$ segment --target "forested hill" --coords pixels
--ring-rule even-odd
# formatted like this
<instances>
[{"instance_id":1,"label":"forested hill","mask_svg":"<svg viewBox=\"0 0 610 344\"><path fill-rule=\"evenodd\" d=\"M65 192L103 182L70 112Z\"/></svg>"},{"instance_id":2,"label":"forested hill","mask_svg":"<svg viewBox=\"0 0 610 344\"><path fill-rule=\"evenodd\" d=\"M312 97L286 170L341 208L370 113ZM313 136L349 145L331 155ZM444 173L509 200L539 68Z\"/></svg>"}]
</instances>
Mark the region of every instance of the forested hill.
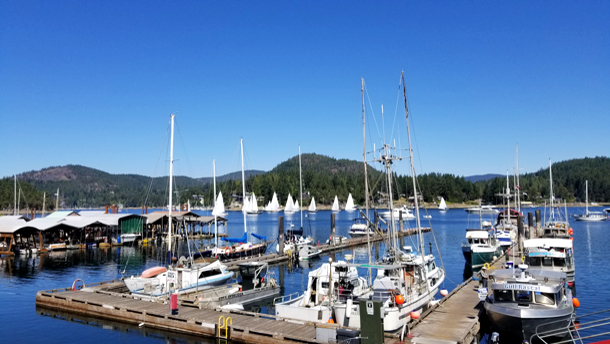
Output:
<instances>
[{"instance_id":1,"label":"forested hill","mask_svg":"<svg viewBox=\"0 0 610 344\"><path fill-rule=\"evenodd\" d=\"M553 192L556 197L571 202L577 201L585 202L585 181L588 180L588 187L589 201L602 202L610 202L610 158L605 157L576 159L558 162L552 164L553 184ZM550 190L550 178L549 168L520 176L520 189L527 194L526 200L543 202L543 200L549 198ZM488 199L494 198L494 193L498 193L506 187L506 177L493 179L481 185L484 189L483 198ZM513 185L511 176L510 186Z\"/></svg>"},{"instance_id":2,"label":"forested hill","mask_svg":"<svg viewBox=\"0 0 610 344\"><path fill-rule=\"evenodd\" d=\"M52 209L55 203L53 196L59 187L61 207L96 207L114 204L122 204L126 207L140 207L144 204L155 207L162 206L167 203L168 181L167 176L155 178L133 174L113 174L80 165L66 165L68 166L51 167L36 171L27 172L17 176L18 180L30 184L39 190L47 192L47 208ZM203 188L208 184L212 182L212 178L193 178L182 176L174 176L174 189L179 192L194 188ZM241 173L236 172L217 177L217 181L229 180L233 178L241 178ZM263 173L263 171L247 171L247 176ZM193 196L186 194L181 197L185 203L187 197ZM2 207L6 209L4 197ZM9 204L13 203L12 197ZM13 188L11 184L11 193Z\"/></svg>"}]
</instances>

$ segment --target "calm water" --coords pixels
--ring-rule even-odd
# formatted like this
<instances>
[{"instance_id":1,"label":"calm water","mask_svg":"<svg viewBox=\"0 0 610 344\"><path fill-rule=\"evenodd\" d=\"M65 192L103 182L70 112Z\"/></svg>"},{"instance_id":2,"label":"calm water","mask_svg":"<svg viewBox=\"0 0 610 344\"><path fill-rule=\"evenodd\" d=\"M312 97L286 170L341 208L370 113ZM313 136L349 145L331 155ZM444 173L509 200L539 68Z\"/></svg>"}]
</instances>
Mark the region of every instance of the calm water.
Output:
<instances>
[{"instance_id":1,"label":"calm water","mask_svg":"<svg viewBox=\"0 0 610 344\"><path fill-rule=\"evenodd\" d=\"M153 247L147 249L126 247L106 249L92 249L84 252L72 251L49 253L46 257L36 258L17 257L0 260L0 321L2 331L0 342L32 342L61 343L68 342L106 343L116 341L138 343L175 342L193 342L214 343L204 339L178 335L169 333L77 316L78 321L65 320L71 315L63 314L43 315L41 310L37 311L35 305L35 293L40 290L68 287L77 277L88 283L110 280L139 273L144 269L163 261L165 247ZM610 244L610 222L597 223L571 222L574 232L577 296L581 304L579 315L610 309L610 289L606 287L610 281L610 269L608 265L608 248ZM447 274L444 287L450 291L470 275L460 249L465 227L478 225L478 219L458 208L444 214L434 210L428 211L432 216L431 223ZM306 285L308 272L329 260L329 254L307 264L297 264L293 266L282 265L270 267L270 272L281 282L283 295L295 292L302 292ZM316 242L326 242L330 233L330 211L321 211L316 214L303 218L305 233L313 236ZM247 217L248 228L274 239L277 235L279 214L264 214ZM241 236L243 232L243 215L239 212L230 212L227 230L231 237ZM339 212L336 218L337 234L346 236L355 213ZM333 255L334 260L343 259L344 254L353 254L357 262L367 262L366 246L351 250L346 250ZM439 255L431 232L423 235L427 252L430 244L440 266ZM270 301L257 304L251 309L262 312L274 313ZM293 223L297 229L300 225L300 214L285 217L286 229ZM419 246L418 237L404 237L404 245ZM385 247L381 243L373 248L373 256L383 254ZM582 211L577 208L571 208L570 213ZM422 225L429 226L427 218ZM275 251L275 242L270 249Z\"/></svg>"}]
</instances>

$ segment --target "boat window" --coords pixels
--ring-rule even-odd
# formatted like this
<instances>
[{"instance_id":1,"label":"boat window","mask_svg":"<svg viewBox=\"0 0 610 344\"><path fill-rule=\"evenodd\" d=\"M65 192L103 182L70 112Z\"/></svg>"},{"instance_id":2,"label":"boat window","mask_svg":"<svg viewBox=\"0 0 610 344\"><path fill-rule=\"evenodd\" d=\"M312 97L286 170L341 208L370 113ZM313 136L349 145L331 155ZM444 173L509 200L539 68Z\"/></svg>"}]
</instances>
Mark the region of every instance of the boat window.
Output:
<instances>
[{"instance_id":1,"label":"boat window","mask_svg":"<svg viewBox=\"0 0 610 344\"><path fill-rule=\"evenodd\" d=\"M552 265L552 258L548 257L543 257L542 260L542 266L544 266L551 267Z\"/></svg>"},{"instance_id":2,"label":"boat window","mask_svg":"<svg viewBox=\"0 0 610 344\"><path fill-rule=\"evenodd\" d=\"M325 289L328 289L329 283L327 282L322 282L321 287Z\"/></svg>"},{"instance_id":3,"label":"boat window","mask_svg":"<svg viewBox=\"0 0 610 344\"><path fill-rule=\"evenodd\" d=\"M566 263L564 258L553 258L553 265L556 267L563 267L567 264L564 263Z\"/></svg>"},{"instance_id":4,"label":"boat window","mask_svg":"<svg viewBox=\"0 0 610 344\"><path fill-rule=\"evenodd\" d=\"M210 277L212 276L221 274L221 271L218 269L213 269L215 270L210 270L201 272L199 278L203 278Z\"/></svg>"},{"instance_id":5,"label":"boat window","mask_svg":"<svg viewBox=\"0 0 610 344\"><path fill-rule=\"evenodd\" d=\"M513 295L512 291L508 290L495 290L494 293L494 299L496 302L500 302L513 301Z\"/></svg>"},{"instance_id":6,"label":"boat window","mask_svg":"<svg viewBox=\"0 0 610 344\"><path fill-rule=\"evenodd\" d=\"M554 294L552 293L547 293L535 292L534 296L536 304L549 305L554 305L555 303Z\"/></svg>"},{"instance_id":7,"label":"boat window","mask_svg":"<svg viewBox=\"0 0 610 344\"><path fill-rule=\"evenodd\" d=\"M518 302L531 302L532 300L531 292L527 291L526 291L519 290L515 291L515 300Z\"/></svg>"},{"instance_id":8,"label":"boat window","mask_svg":"<svg viewBox=\"0 0 610 344\"><path fill-rule=\"evenodd\" d=\"M558 291L555 295L558 305L562 300L562 295L561 291Z\"/></svg>"},{"instance_id":9,"label":"boat window","mask_svg":"<svg viewBox=\"0 0 610 344\"><path fill-rule=\"evenodd\" d=\"M541 258L539 257L529 257L529 261L528 265L533 266L540 266L541 264Z\"/></svg>"}]
</instances>

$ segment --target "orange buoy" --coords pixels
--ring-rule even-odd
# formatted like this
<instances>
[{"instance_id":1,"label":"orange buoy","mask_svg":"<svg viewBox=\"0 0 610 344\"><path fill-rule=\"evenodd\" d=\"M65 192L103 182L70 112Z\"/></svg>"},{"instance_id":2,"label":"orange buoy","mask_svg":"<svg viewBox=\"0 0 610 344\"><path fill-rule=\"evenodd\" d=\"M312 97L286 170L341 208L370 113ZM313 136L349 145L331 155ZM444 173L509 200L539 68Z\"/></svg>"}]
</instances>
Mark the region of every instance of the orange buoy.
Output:
<instances>
[{"instance_id":1,"label":"orange buoy","mask_svg":"<svg viewBox=\"0 0 610 344\"><path fill-rule=\"evenodd\" d=\"M573 241L575 239L573 237L569 237L571 238L569 239Z\"/></svg>"},{"instance_id":2,"label":"orange buoy","mask_svg":"<svg viewBox=\"0 0 610 344\"><path fill-rule=\"evenodd\" d=\"M403 296L399 294L395 297L395 300L396 304L401 305L403 304L405 300Z\"/></svg>"},{"instance_id":3,"label":"orange buoy","mask_svg":"<svg viewBox=\"0 0 610 344\"><path fill-rule=\"evenodd\" d=\"M417 311L413 311L410 313L410 317L415 320L416 318L417 320L420 316L420 313Z\"/></svg>"},{"instance_id":4,"label":"orange buoy","mask_svg":"<svg viewBox=\"0 0 610 344\"><path fill-rule=\"evenodd\" d=\"M572 300L573 304L574 307L576 308L580 307L580 303L578 299L574 297Z\"/></svg>"},{"instance_id":5,"label":"orange buoy","mask_svg":"<svg viewBox=\"0 0 610 344\"><path fill-rule=\"evenodd\" d=\"M333 324L335 323L333 319L334 318L329 318L328 323Z\"/></svg>"}]
</instances>

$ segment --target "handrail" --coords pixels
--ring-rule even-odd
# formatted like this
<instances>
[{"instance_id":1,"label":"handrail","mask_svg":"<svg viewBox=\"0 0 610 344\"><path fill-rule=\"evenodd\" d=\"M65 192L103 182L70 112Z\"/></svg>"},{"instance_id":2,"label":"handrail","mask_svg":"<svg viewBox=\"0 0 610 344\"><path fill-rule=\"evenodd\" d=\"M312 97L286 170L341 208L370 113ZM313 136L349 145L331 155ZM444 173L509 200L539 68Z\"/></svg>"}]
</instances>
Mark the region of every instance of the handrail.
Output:
<instances>
[{"instance_id":1,"label":"handrail","mask_svg":"<svg viewBox=\"0 0 610 344\"><path fill-rule=\"evenodd\" d=\"M300 295L299 292L294 292L294 293L287 295L282 296L274 298L273 304L282 303L289 301L293 301L292 300L297 298ZM281 302L276 302L279 300L281 300ZM288 298L288 300L285 299Z\"/></svg>"}]
</instances>

